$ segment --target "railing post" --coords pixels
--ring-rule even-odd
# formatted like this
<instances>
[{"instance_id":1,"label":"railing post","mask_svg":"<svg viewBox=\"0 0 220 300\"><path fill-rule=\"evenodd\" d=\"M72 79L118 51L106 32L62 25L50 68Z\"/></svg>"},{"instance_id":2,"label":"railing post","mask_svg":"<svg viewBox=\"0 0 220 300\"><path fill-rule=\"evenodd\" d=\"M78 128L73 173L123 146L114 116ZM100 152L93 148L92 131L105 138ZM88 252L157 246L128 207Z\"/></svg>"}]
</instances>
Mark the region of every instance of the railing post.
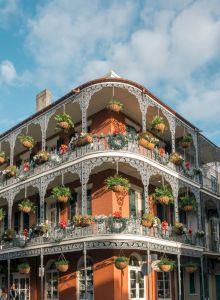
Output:
<instances>
[{"instance_id":1,"label":"railing post","mask_svg":"<svg viewBox=\"0 0 220 300\"><path fill-rule=\"evenodd\" d=\"M147 266L148 274L148 300L151 300L151 294L150 290L151 292L150 285L150 270L151 272L150 267L151 269L150 260L150 251L149 244L148 242L147 254L147 258L148 268Z\"/></svg>"},{"instance_id":2,"label":"railing post","mask_svg":"<svg viewBox=\"0 0 220 300\"><path fill-rule=\"evenodd\" d=\"M204 280L204 268L203 261L203 257L202 255L200 259L201 267L201 276L202 288L200 289L201 293L201 300L204 300L205 299L205 295Z\"/></svg>"},{"instance_id":3,"label":"railing post","mask_svg":"<svg viewBox=\"0 0 220 300\"><path fill-rule=\"evenodd\" d=\"M181 300L182 295L181 286L181 271L180 258L180 254L177 255L178 261L178 299Z\"/></svg>"},{"instance_id":4,"label":"railing post","mask_svg":"<svg viewBox=\"0 0 220 300\"><path fill-rule=\"evenodd\" d=\"M10 299L10 287L11 289L10 280L10 272L11 274L10 265L11 265L10 262L11 262L9 258L8 258L7 262L8 266L7 279L8 283L7 281L8 293L8 299Z\"/></svg>"},{"instance_id":5,"label":"railing post","mask_svg":"<svg viewBox=\"0 0 220 300\"><path fill-rule=\"evenodd\" d=\"M88 290L87 283L87 255L86 244L84 241L83 246L83 250L84 266L85 282L85 299L87 299L87 288Z\"/></svg>"},{"instance_id":6,"label":"railing post","mask_svg":"<svg viewBox=\"0 0 220 300\"><path fill-rule=\"evenodd\" d=\"M41 300L44 300L44 270L43 257L44 259L43 254L43 248L41 248L40 260L41 262L40 266L41 272L40 270L41 280L41 295L40 293Z\"/></svg>"}]
</instances>

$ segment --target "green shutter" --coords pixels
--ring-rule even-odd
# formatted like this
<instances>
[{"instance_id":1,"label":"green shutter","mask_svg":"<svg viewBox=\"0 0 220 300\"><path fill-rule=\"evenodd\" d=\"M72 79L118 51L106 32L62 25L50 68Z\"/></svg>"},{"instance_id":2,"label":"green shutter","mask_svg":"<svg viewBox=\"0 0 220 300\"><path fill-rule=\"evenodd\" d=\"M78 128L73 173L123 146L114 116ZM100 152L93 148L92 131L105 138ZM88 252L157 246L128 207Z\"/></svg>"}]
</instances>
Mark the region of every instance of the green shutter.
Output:
<instances>
[{"instance_id":1,"label":"green shutter","mask_svg":"<svg viewBox=\"0 0 220 300\"><path fill-rule=\"evenodd\" d=\"M77 194L78 193L74 192L72 193L72 197L70 201L69 212L69 218L71 222L73 218L76 214L76 210L77 198Z\"/></svg>"},{"instance_id":2,"label":"green shutter","mask_svg":"<svg viewBox=\"0 0 220 300\"><path fill-rule=\"evenodd\" d=\"M129 207L130 217L133 216L135 217L136 215L135 198L135 191L132 189L130 189L129 192Z\"/></svg>"},{"instance_id":3,"label":"green shutter","mask_svg":"<svg viewBox=\"0 0 220 300\"><path fill-rule=\"evenodd\" d=\"M92 192L90 188L88 191L87 189L87 213L88 215L92 215Z\"/></svg>"},{"instance_id":4,"label":"green shutter","mask_svg":"<svg viewBox=\"0 0 220 300\"><path fill-rule=\"evenodd\" d=\"M23 229L29 229L29 215L26 213L24 213L23 216Z\"/></svg>"}]
</instances>

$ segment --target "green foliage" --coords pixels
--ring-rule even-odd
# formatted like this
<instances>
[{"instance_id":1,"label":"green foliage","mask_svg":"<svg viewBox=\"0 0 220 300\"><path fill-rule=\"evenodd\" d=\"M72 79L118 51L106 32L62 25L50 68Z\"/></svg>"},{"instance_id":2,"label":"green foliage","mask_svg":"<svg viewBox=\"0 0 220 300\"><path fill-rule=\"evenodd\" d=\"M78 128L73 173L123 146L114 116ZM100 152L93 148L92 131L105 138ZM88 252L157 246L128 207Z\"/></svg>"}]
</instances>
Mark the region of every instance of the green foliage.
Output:
<instances>
[{"instance_id":1,"label":"green foliage","mask_svg":"<svg viewBox=\"0 0 220 300\"><path fill-rule=\"evenodd\" d=\"M153 222L155 217L154 216L153 214L149 213L145 213L142 217L142 219L148 221Z\"/></svg>"},{"instance_id":2,"label":"green foliage","mask_svg":"<svg viewBox=\"0 0 220 300\"><path fill-rule=\"evenodd\" d=\"M165 256L166 257L163 257L161 258L159 264L158 262L158 266L163 265L172 265L170 266L175 267L176 263L176 262L169 258Z\"/></svg>"},{"instance_id":3,"label":"green foliage","mask_svg":"<svg viewBox=\"0 0 220 300\"><path fill-rule=\"evenodd\" d=\"M25 262L21 263L18 265L18 270L21 269L25 269L30 268L30 267L29 263Z\"/></svg>"},{"instance_id":4,"label":"green foliage","mask_svg":"<svg viewBox=\"0 0 220 300\"><path fill-rule=\"evenodd\" d=\"M105 185L106 183L107 188L111 190L112 188L113 187L118 185L122 186L127 189L131 186L130 185L129 180L121 176L117 175L113 176L108 177L105 181Z\"/></svg>"},{"instance_id":5,"label":"green foliage","mask_svg":"<svg viewBox=\"0 0 220 300\"><path fill-rule=\"evenodd\" d=\"M119 106L121 111L122 110L123 110L124 105L118 100L110 100L108 104L108 108L109 106L114 104Z\"/></svg>"},{"instance_id":6,"label":"green foliage","mask_svg":"<svg viewBox=\"0 0 220 300\"><path fill-rule=\"evenodd\" d=\"M0 151L0 157L5 158L3 159L7 160L7 157L5 152L4 151Z\"/></svg>"},{"instance_id":7,"label":"green foliage","mask_svg":"<svg viewBox=\"0 0 220 300\"><path fill-rule=\"evenodd\" d=\"M81 226L90 225L93 221L93 217L89 215L77 215L73 217L73 223L77 226Z\"/></svg>"},{"instance_id":8,"label":"green foliage","mask_svg":"<svg viewBox=\"0 0 220 300\"><path fill-rule=\"evenodd\" d=\"M157 125L160 124L164 124L164 120L163 117L159 116L155 116L151 122L151 127L154 128L156 124Z\"/></svg>"},{"instance_id":9,"label":"green foliage","mask_svg":"<svg viewBox=\"0 0 220 300\"><path fill-rule=\"evenodd\" d=\"M69 126L73 128L74 126L73 120L72 119L70 115L65 113L61 114L57 114L54 119L55 119L55 120L57 123L66 122L70 125Z\"/></svg>"},{"instance_id":10,"label":"green foliage","mask_svg":"<svg viewBox=\"0 0 220 300\"><path fill-rule=\"evenodd\" d=\"M190 143L192 142L192 135L191 134L187 134L183 136L181 140L181 142L185 142Z\"/></svg>"},{"instance_id":11,"label":"green foliage","mask_svg":"<svg viewBox=\"0 0 220 300\"><path fill-rule=\"evenodd\" d=\"M67 265L70 263L66 260L62 259L57 261L56 260L55 265Z\"/></svg>"},{"instance_id":12,"label":"green foliage","mask_svg":"<svg viewBox=\"0 0 220 300\"><path fill-rule=\"evenodd\" d=\"M6 214L4 210L2 209L4 208L0 208L0 220L3 220Z\"/></svg>"},{"instance_id":13,"label":"green foliage","mask_svg":"<svg viewBox=\"0 0 220 300\"><path fill-rule=\"evenodd\" d=\"M26 141L27 141L33 144L34 146L34 138L32 136L28 135L21 135L18 137L21 143L25 142Z\"/></svg>"},{"instance_id":14,"label":"green foliage","mask_svg":"<svg viewBox=\"0 0 220 300\"><path fill-rule=\"evenodd\" d=\"M71 198L71 192L69 187L61 186L57 186L53 188L52 190L52 194L54 197L65 196L69 196L67 197Z\"/></svg>"},{"instance_id":15,"label":"green foliage","mask_svg":"<svg viewBox=\"0 0 220 300\"><path fill-rule=\"evenodd\" d=\"M163 185L159 187L158 186L155 190L155 193L156 199L160 198L161 196L165 196L169 197L171 203L172 201L173 203L173 196L171 188L167 185Z\"/></svg>"},{"instance_id":16,"label":"green foliage","mask_svg":"<svg viewBox=\"0 0 220 300\"><path fill-rule=\"evenodd\" d=\"M5 169L6 171L16 173L17 168L15 167L17 166L12 165L10 166L9 166Z\"/></svg>"},{"instance_id":17,"label":"green foliage","mask_svg":"<svg viewBox=\"0 0 220 300\"><path fill-rule=\"evenodd\" d=\"M138 139L144 139L151 143L155 144L160 141L158 140L160 139L158 139L152 135L146 132L142 132L144 133L140 133L138 136Z\"/></svg>"},{"instance_id":18,"label":"green foliage","mask_svg":"<svg viewBox=\"0 0 220 300\"><path fill-rule=\"evenodd\" d=\"M34 212L35 212L36 206L35 208L33 201L32 203L30 199L25 199L21 201L22 202L18 204L19 211L20 210L24 210L22 209L26 207L31 208L31 211Z\"/></svg>"},{"instance_id":19,"label":"green foliage","mask_svg":"<svg viewBox=\"0 0 220 300\"><path fill-rule=\"evenodd\" d=\"M194 267L192 268L196 267L195 268L199 267L199 264L195 262L191 261L188 261L182 266L187 267Z\"/></svg>"},{"instance_id":20,"label":"green foliage","mask_svg":"<svg viewBox=\"0 0 220 300\"><path fill-rule=\"evenodd\" d=\"M179 230L182 231L183 231L184 227L184 224L179 222L177 222L174 224L174 228Z\"/></svg>"},{"instance_id":21,"label":"green foliage","mask_svg":"<svg viewBox=\"0 0 220 300\"><path fill-rule=\"evenodd\" d=\"M118 263L124 262L128 264L128 258L124 256L120 256L116 258L115 261L116 265Z\"/></svg>"},{"instance_id":22,"label":"green foliage","mask_svg":"<svg viewBox=\"0 0 220 300\"><path fill-rule=\"evenodd\" d=\"M182 197L181 196L179 200L180 206L180 208L184 208L183 207L188 205L192 205L194 210L196 210L197 206L197 204L196 200L194 196L186 195Z\"/></svg>"}]
</instances>

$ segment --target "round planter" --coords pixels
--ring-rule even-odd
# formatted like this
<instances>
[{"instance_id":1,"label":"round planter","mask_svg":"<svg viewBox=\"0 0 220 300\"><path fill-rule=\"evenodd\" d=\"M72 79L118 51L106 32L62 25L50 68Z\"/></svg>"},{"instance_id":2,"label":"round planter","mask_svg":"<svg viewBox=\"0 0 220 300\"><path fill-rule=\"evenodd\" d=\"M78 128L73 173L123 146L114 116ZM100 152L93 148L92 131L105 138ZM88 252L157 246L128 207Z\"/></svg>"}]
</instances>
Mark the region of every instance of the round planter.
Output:
<instances>
[{"instance_id":1,"label":"round planter","mask_svg":"<svg viewBox=\"0 0 220 300\"><path fill-rule=\"evenodd\" d=\"M191 146L191 142L182 142L180 143L182 147L182 148L186 149L190 147Z\"/></svg>"},{"instance_id":2,"label":"round planter","mask_svg":"<svg viewBox=\"0 0 220 300\"><path fill-rule=\"evenodd\" d=\"M142 219L142 226L150 228L152 227L152 221Z\"/></svg>"},{"instance_id":3,"label":"round planter","mask_svg":"<svg viewBox=\"0 0 220 300\"><path fill-rule=\"evenodd\" d=\"M154 125L154 129L158 131L159 132L163 133L165 129L165 124L161 123Z\"/></svg>"},{"instance_id":4,"label":"round planter","mask_svg":"<svg viewBox=\"0 0 220 300\"><path fill-rule=\"evenodd\" d=\"M170 272L172 269L172 265L159 265L160 270L164 272Z\"/></svg>"},{"instance_id":5,"label":"round planter","mask_svg":"<svg viewBox=\"0 0 220 300\"><path fill-rule=\"evenodd\" d=\"M59 127L63 129L69 129L70 128L70 124L67 122L63 121L63 122L58 123Z\"/></svg>"},{"instance_id":6,"label":"round planter","mask_svg":"<svg viewBox=\"0 0 220 300\"><path fill-rule=\"evenodd\" d=\"M25 140L22 142L22 143L25 148L29 149L33 148L33 143L29 141Z\"/></svg>"},{"instance_id":7,"label":"round planter","mask_svg":"<svg viewBox=\"0 0 220 300\"><path fill-rule=\"evenodd\" d=\"M116 185L112 187L112 190L117 193L123 193L128 190L123 186L120 185Z\"/></svg>"},{"instance_id":8,"label":"round planter","mask_svg":"<svg viewBox=\"0 0 220 300\"><path fill-rule=\"evenodd\" d=\"M63 273L67 271L69 267L69 265L67 264L60 265L62 264L56 264L56 267L58 271Z\"/></svg>"},{"instance_id":9,"label":"round planter","mask_svg":"<svg viewBox=\"0 0 220 300\"><path fill-rule=\"evenodd\" d=\"M127 262L115 262L115 267L120 270L122 270L126 268L128 264Z\"/></svg>"},{"instance_id":10,"label":"round planter","mask_svg":"<svg viewBox=\"0 0 220 300\"><path fill-rule=\"evenodd\" d=\"M114 112L115 112L119 113L121 110L121 109L120 105L116 104L109 104L108 109Z\"/></svg>"},{"instance_id":11,"label":"round planter","mask_svg":"<svg viewBox=\"0 0 220 300\"><path fill-rule=\"evenodd\" d=\"M175 164L176 165L181 165L182 163L182 159L177 158L175 155L171 155L171 162Z\"/></svg>"},{"instance_id":12,"label":"round planter","mask_svg":"<svg viewBox=\"0 0 220 300\"><path fill-rule=\"evenodd\" d=\"M28 268L19 268L19 273L22 274L29 274L30 272L30 267L26 267Z\"/></svg>"},{"instance_id":13,"label":"round planter","mask_svg":"<svg viewBox=\"0 0 220 300\"><path fill-rule=\"evenodd\" d=\"M191 274L192 273L196 272L197 271L197 267L195 266L196 267L190 266L192 267L187 266L189 267L185 267L185 270L186 272Z\"/></svg>"},{"instance_id":14,"label":"round planter","mask_svg":"<svg viewBox=\"0 0 220 300\"><path fill-rule=\"evenodd\" d=\"M67 196L62 195L57 197L58 202L65 203L67 203L69 199L69 197Z\"/></svg>"},{"instance_id":15,"label":"round planter","mask_svg":"<svg viewBox=\"0 0 220 300\"><path fill-rule=\"evenodd\" d=\"M139 146L140 145L147 149L152 150L154 149L155 145L155 144L148 141L146 139L140 138L139 142Z\"/></svg>"},{"instance_id":16,"label":"round planter","mask_svg":"<svg viewBox=\"0 0 220 300\"><path fill-rule=\"evenodd\" d=\"M4 157L0 157L0 165L4 164L5 162L6 161Z\"/></svg>"},{"instance_id":17,"label":"round planter","mask_svg":"<svg viewBox=\"0 0 220 300\"><path fill-rule=\"evenodd\" d=\"M194 209L193 205L184 205L186 206L182 206L184 207L182 208L185 212L189 212L194 210Z\"/></svg>"},{"instance_id":18,"label":"round planter","mask_svg":"<svg viewBox=\"0 0 220 300\"><path fill-rule=\"evenodd\" d=\"M32 207L23 207L19 209L21 210L19 211L22 211L24 213L30 213L32 209L30 208Z\"/></svg>"},{"instance_id":19,"label":"round planter","mask_svg":"<svg viewBox=\"0 0 220 300\"><path fill-rule=\"evenodd\" d=\"M159 203L163 204L168 205L170 201L170 198L167 196L161 196L161 198L160 196L158 200L159 202Z\"/></svg>"}]
</instances>

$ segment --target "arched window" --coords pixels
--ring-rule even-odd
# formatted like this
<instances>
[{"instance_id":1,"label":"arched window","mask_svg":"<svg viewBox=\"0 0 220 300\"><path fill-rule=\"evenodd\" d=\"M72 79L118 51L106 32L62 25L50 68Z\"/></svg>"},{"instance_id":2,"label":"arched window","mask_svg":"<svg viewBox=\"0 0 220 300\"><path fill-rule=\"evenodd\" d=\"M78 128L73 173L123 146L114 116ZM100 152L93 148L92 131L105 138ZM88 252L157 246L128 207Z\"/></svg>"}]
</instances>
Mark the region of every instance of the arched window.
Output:
<instances>
[{"instance_id":1,"label":"arched window","mask_svg":"<svg viewBox=\"0 0 220 300\"><path fill-rule=\"evenodd\" d=\"M55 266L55 265L54 261L50 262L49 261L47 268L46 266L45 279L45 288L46 300L57 300L59 299L58 288L58 282L59 274Z\"/></svg>"},{"instance_id":2,"label":"arched window","mask_svg":"<svg viewBox=\"0 0 220 300\"><path fill-rule=\"evenodd\" d=\"M85 258L81 257L78 263L78 300L93 300L94 298L93 278L93 270L92 266L93 264L91 259L89 258L86 259L86 275L85 277L84 259ZM87 293L85 292L86 282L87 284Z\"/></svg>"},{"instance_id":3,"label":"arched window","mask_svg":"<svg viewBox=\"0 0 220 300\"><path fill-rule=\"evenodd\" d=\"M136 255L131 255L129 261L129 286L130 290L129 292L130 296L129 299L136 300L145 299L146 289L145 285L145 281L144 276L141 271L142 262L140 258Z\"/></svg>"}]
</instances>

